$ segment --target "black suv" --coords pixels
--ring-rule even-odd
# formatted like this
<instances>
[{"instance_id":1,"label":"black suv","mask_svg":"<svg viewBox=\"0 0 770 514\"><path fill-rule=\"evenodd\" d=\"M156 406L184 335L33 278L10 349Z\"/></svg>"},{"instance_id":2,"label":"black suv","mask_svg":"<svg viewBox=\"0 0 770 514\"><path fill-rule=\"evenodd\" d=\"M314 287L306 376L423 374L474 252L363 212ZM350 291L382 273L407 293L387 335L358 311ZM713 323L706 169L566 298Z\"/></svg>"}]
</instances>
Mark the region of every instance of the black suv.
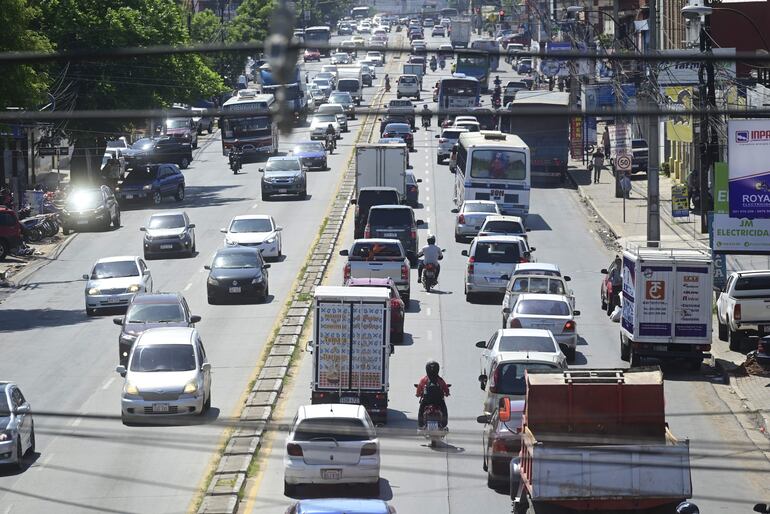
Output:
<instances>
[{"instance_id":1,"label":"black suv","mask_svg":"<svg viewBox=\"0 0 770 514\"><path fill-rule=\"evenodd\" d=\"M417 231L417 226L423 224L423 220L415 220L414 212L411 207L403 205L378 205L370 208L366 226L364 232L364 238L375 238L398 239L402 244L412 265L416 265L416 254L418 250Z\"/></svg>"},{"instance_id":2,"label":"black suv","mask_svg":"<svg viewBox=\"0 0 770 514\"><path fill-rule=\"evenodd\" d=\"M63 208L60 213L63 234L67 236L70 232L91 226L107 230L112 226L116 228L120 228L120 208L116 199L109 187L103 185L98 187L93 187L72 190L68 195Z\"/></svg>"},{"instance_id":3,"label":"black suv","mask_svg":"<svg viewBox=\"0 0 770 514\"><path fill-rule=\"evenodd\" d=\"M364 187L359 190L357 198L352 200L351 203L356 205L354 224L354 238L357 239L364 237L364 230L368 219L370 207L377 205L387 205L398 204L401 200L398 192L395 188L383 187Z\"/></svg>"},{"instance_id":4,"label":"black suv","mask_svg":"<svg viewBox=\"0 0 770 514\"><path fill-rule=\"evenodd\" d=\"M183 142L180 138L163 137L158 138L145 138L137 140L132 146L123 153L126 163L128 169L136 168L150 164L161 163L173 163L178 165L182 169L186 169L192 161L192 145L188 142Z\"/></svg>"}]
</instances>

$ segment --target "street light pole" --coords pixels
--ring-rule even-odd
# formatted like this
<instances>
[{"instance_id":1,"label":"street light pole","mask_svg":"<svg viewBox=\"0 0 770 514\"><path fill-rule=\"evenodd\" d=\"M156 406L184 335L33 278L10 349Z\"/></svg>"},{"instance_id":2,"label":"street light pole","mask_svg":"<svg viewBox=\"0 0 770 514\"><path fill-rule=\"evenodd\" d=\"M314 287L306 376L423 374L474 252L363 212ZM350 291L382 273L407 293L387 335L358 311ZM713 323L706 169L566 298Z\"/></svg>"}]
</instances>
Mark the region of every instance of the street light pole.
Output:
<instances>
[{"instance_id":1,"label":"street light pole","mask_svg":"<svg viewBox=\"0 0 770 514\"><path fill-rule=\"evenodd\" d=\"M648 169L647 173L648 189L647 216L647 247L658 247L661 239L660 230L660 208L659 203L660 199L659 188L659 121L657 116L650 116L648 130ZM657 53L657 19L656 0L648 2L649 8L648 23L649 53ZM657 109L657 91L648 91L647 98L651 109ZM647 69L651 76L650 84L656 88L657 81L654 76L656 72L655 66L651 66Z\"/></svg>"},{"instance_id":2,"label":"street light pole","mask_svg":"<svg viewBox=\"0 0 770 514\"><path fill-rule=\"evenodd\" d=\"M709 176L714 157L713 151L716 146L712 146L717 133L711 128L711 108L715 107L714 66L713 61L707 60L704 66L700 66L699 73L700 133L700 161L699 176L701 233L708 233L708 212L710 207ZM707 56L712 54L712 49L710 29L710 14L706 14L699 34L700 52ZM706 76L704 81L704 67Z\"/></svg>"}]
</instances>

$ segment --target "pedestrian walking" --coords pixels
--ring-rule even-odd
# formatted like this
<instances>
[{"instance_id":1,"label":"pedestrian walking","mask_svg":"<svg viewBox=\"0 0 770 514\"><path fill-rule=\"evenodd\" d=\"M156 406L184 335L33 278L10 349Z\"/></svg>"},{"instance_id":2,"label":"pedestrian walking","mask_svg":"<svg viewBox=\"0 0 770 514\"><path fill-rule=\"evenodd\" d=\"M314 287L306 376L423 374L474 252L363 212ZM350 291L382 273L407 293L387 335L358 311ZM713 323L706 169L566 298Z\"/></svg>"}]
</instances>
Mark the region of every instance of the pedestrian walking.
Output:
<instances>
[{"instance_id":1,"label":"pedestrian walking","mask_svg":"<svg viewBox=\"0 0 770 514\"><path fill-rule=\"evenodd\" d=\"M603 134L602 135L602 145L604 152L604 156L610 156L611 147L609 129L607 125L605 125Z\"/></svg>"},{"instance_id":2,"label":"pedestrian walking","mask_svg":"<svg viewBox=\"0 0 770 514\"><path fill-rule=\"evenodd\" d=\"M600 179L601 171L604 166L604 155L601 149L597 149L594 153L592 157L592 165L594 173L593 183L599 183Z\"/></svg>"}]
</instances>

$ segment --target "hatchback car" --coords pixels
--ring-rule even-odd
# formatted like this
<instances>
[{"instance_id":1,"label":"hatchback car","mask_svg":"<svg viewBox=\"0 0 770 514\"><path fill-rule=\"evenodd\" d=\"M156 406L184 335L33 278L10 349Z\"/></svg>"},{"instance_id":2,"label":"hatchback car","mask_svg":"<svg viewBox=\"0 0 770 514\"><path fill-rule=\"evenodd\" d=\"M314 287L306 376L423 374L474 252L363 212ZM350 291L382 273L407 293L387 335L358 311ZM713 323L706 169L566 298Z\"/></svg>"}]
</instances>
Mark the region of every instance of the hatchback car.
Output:
<instances>
[{"instance_id":1,"label":"hatchback car","mask_svg":"<svg viewBox=\"0 0 770 514\"><path fill-rule=\"evenodd\" d=\"M270 157L263 168L258 169L262 173L261 188L262 200L268 200L274 195L278 194L282 195L289 194L296 195L302 200L307 199L307 174L299 158L290 156L286 157Z\"/></svg>"},{"instance_id":2,"label":"hatchback car","mask_svg":"<svg viewBox=\"0 0 770 514\"><path fill-rule=\"evenodd\" d=\"M316 116L333 114L336 118L336 120L342 132L347 132L349 131L347 114L343 105L332 103L325 103L318 106L316 110Z\"/></svg>"},{"instance_id":3,"label":"hatchback car","mask_svg":"<svg viewBox=\"0 0 770 514\"><path fill-rule=\"evenodd\" d=\"M454 209L451 211L457 215L455 221L455 242L464 242L476 236L489 215L500 215L499 207L496 202L488 200L469 200L464 202L459 209Z\"/></svg>"},{"instance_id":4,"label":"hatchback car","mask_svg":"<svg viewBox=\"0 0 770 514\"><path fill-rule=\"evenodd\" d=\"M271 264L266 264L260 252L255 248L237 246L219 249L216 253L211 264L203 267L210 272L207 281L207 298L209 304L215 304L224 299L231 300L248 299L264 303L269 297L268 269Z\"/></svg>"},{"instance_id":5,"label":"hatchback car","mask_svg":"<svg viewBox=\"0 0 770 514\"><path fill-rule=\"evenodd\" d=\"M219 229L224 235L224 245L229 248L238 246L255 248L259 250L263 257L279 259L282 255L282 227L276 225L274 218L269 215L240 215L233 218L227 228Z\"/></svg>"},{"instance_id":6,"label":"hatchback car","mask_svg":"<svg viewBox=\"0 0 770 514\"><path fill-rule=\"evenodd\" d=\"M395 188L381 187L364 187L359 190L356 198L350 201L356 205L354 217L354 238L357 239L364 237L364 232L368 218L370 207L377 205L396 205L400 203L400 196L398 192Z\"/></svg>"},{"instance_id":7,"label":"hatchback car","mask_svg":"<svg viewBox=\"0 0 770 514\"><path fill-rule=\"evenodd\" d=\"M580 311L574 310L568 297L563 295L526 293L519 296L509 315L509 328L536 328L550 330L561 347L569 362L574 362L578 337L575 317L579 315Z\"/></svg>"},{"instance_id":8,"label":"hatchback car","mask_svg":"<svg viewBox=\"0 0 770 514\"><path fill-rule=\"evenodd\" d=\"M607 315L611 314L616 306L620 305L620 296L622 288L622 261L618 255L608 267L600 271L604 276L601 282L600 290L601 304L602 309L606 311Z\"/></svg>"},{"instance_id":9,"label":"hatchback car","mask_svg":"<svg viewBox=\"0 0 770 514\"><path fill-rule=\"evenodd\" d=\"M526 293L539 294L554 294L563 295L568 298L573 309L575 306L575 298L571 289L567 286L567 282L570 280L570 276L565 277L549 275L534 275L526 274L524 275L515 275L509 279L501 306L502 312L502 327L507 328L509 324L508 320L511 312L519 296Z\"/></svg>"},{"instance_id":10,"label":"hatchback car","mask_svg":"<svg viewBox=\"0 0 770 514\"><path fill-rule=\"evenodd\" d=\"M31 412L31 407L16 383L5 381L0 381L0 464L10 464L19 470L23 469L25 455L32 455L35 451L35 437L34 422Z\"/></svg>"},{"instance_id":11,"label":"hatchback car","mask_svg":"<svg viewBox=\"0 0 770 514\"><path fill-rule=\"evenodd\" d=\"M443 25L436 25L432 28L431 35L433 37L445 37L446 33L445 28Z\"/></svg>"},{"instance_id":12,"label":"hatchback car","mask_svg":"<svg viewBox=\"0 0 770 514\"><path fill-rule=\"evenodd\" d=\"M153 281L151 273L143 259L133 256L119 256L99 259L94 265L90 273L82 276L86 280L85 293L85 304L87 316L95 315L99 309L127 307L135 294L141 292L151 292L153 287Z\"/></svg>"},{"instance_id":13,"label":"hatchback car","mask_svg":"<svg viewBox=\"0 0 770 514\"><path fill-rule=\"evenodd\" d=\"M108 186L104 185L99 187L91 187L75 189L69 194L61 211L60 216L63 234L67 235L72 231L93 226L107 230L111 227L120 228L120 207L113 193Z\"/></svg>"},{"instance_id":14,"label":"hatchback car","mask_svg":"<svg viewBox=\"0 0 770 514\"><path fill-rule=\"evenodd\" d=\"M326 151L323 143L315 141L305 141L296 143L292 148L291 155L300 159L303 166L308 169L329 170Z\"/></svg>"},{"instance_id":15,"label":"hatchback car","mask_svg":"<svg viewBox=\"0 0 770 514\"><path fill-rule=\"evenodd\" d=\"M467 131L467 129L461 128L444 128L441 133L434 136L438 140L437 155L437 164L442 164L444 160L449 158L452 149L459 141L460 134Z\"/></svg>"},{"instance_id":16,"label":"hatchback car","mask_svg":"<svg viewBox=\"0 0 770 514\"><path fill-rule=\"evenodd\" d=\"M380 444L371 419L363 406L346 404L318 404L300 406L285 442L286 446L284 457L284 494L292 497L298 484L363 484L371 495L379 495L380 459Z\"/></svg>"},{"instance_id":17,"label":"hatchback car","mask_svg":"<svg viewBox=\"0 0 770 514\"><path fill-rule=\"evenodd\" d=\"M325 78L315 77L311 82L312 85L316 86L319 91L323 94L325 98L329 97L334 89L334 85L329 78Z\"/></svg>"},{"instance_id":18,"label":"hatchback car","mask_svg":"<svg viewBox=\"0 0 770 514\"><path fill-rule=\"evenodd\" d=\"M133 298L130 303L125 316L113 318L114 324L122 327L118 338L119 346L119 363L126 366L131 347L141 333L151 328L166 327L192 327L201 320L200 316L192 315L185 298L179 293L137 293Z\"/></svg>"},{"instance_id":19,"label":"hatchback car","mask_svg":"<svg viewBox=\"0 0 770 514\"><path fill-rule=\"evenodd\" d=\"M509 276L513 273L514 265L528 258L523 252L526 242L518 236L481 236L475 238L472 242L469 250L463 250L462 255L467 256L468 260L465 273L465 288L466 300L470 302L474 299L477 293L489 293L500 294L504 293Z\"/></svg>"},{"instance_id":20,"label":"hatchback car","mask_svg":"<svg viewBox=\"0 0 770 514\"><path fill-rule=\"evenodd\" d=\"M359 65L368 67L371 74L372 79L377 79L376 64L376 60L372 59L363 59L358 61Z\"/></svg>"},{"instance_id":21,"label":"hatchback car","mask_svg":"<svg viewBox=\"0 0 770 514\"><path fill-rule=\"evenodd\" d=\"M350 287L379 287L388 288L390 293L391 321L390 328L391 340L394 344L403 342L404 332L405 303L402 299L395 283L391 278L350 278L346 281L345 286Z\"/></svg>"},{"instance_id":22,"label":"hatchback car","mask_svg":"<svg viewBox=\"0 0 770 514\"><path fill-rule=\"evenodd\" d=\"M367 64L360 64L361 70L361 77L363 86L372 86L373 81L376 77L375 70L374 72L375 66L372 64L371 66Z\"/></svg>"},{"instance_id":23,"label":"hatchback car","mask_svg":"<svg viewBox=\"0 0 770 514\"><path fill-rule=\"evenodd\" d=\"M521 436L522 420L525 402L522 400L510 401L510 411L499 407L490 413L477 417L477 422L484 424L482 441L483 449L483 461L482 468L487 474L487 486L491 488L508 486L509 474L509 468L511 460L519 455L521 444Z\"/></svg>"},{"instance_id":24,"label":"hatchback car","mask_svg":"<svg viewBox=\"0 0 770 514\"><path fill-rule=\"evenodd\" d=\"M116 193L120 201L135 200L151 201L154 205L159 205L164 197L172 196L178 201L184 200L185 194L185 177L176 164L155 164L133 169L116 187Z\"/></svg>"},{"instance_id":25,"label":"hatchback car","mask_svg":"<svg viewBox=\"0 0 770 514\"><path fill-rule=\"evenodd\" d=\"M506 352L541 353L552 354L556 356L556 361L560 367L566 368L567 360L554 336L549 330L541 329L507 329L497 329L490 339L486 341L482 340L475 343L476 347L482 350L479 370L480 376L489 376L492 364L499 354Z\"/></svg>"},{"instance_id":26,"label":"hatchback car","mask_svg":"<svg viewBox=\"0 0 770 514\"><path fill-rule=\"evenodd\" d=\"M370 208L366 226L364 230L364 238L396 239L401 242L410 260L414 262L418 247L417 227L423 224L423 220L415 220L414 212L411 207L404 205L377 205Z\"/></svg>"},{"instance_id":27,"label":"hatchback car","mask_svg":"<svg viewBox=\"0 0 770 514\"><path fill-rule=\"evenodd\" d=\"M393 138L397 137L404 139L410 152L414 150L414 137L410 125L407 123L390 123L385 126L381 135L382 137Z\"/></svg>"},{"instance_id":28,"label":"hatchback car","mask_svg":"<svg viewBox=\"0 0 770 514\"><path fill-rule=\"evenodd\" d=\"M306 62L312 61L316 61L320 62L321 58L320 50L313 48L307 48L304 52L303 57L303 61Z\"/></svg>"},{"instance_id":29,"label":"hatchback car","mask_svg":"<svg viewBox=\"0 0 770 514\"><path fill-rule=\"evenodd\" d=\"M198 331L194 328L182 327L168 327L147 329L137 339L130 352L127 366L120 365L115 370L125 378L121 399L121 418L124 424L153 417L196 415L203 415L211 406L211 367Z\"/></svg>"},{"instance_id":30,"label":"hatchback car","mask_svg":"<svg viewBox=\"0 0 770 514\"><path fill-rule=\"evenodd\" d=\"M419 78L415 75L405 74L399 76L397 86L397 98L408 97L413 97L420 101L420 83Z\"/></svg>"},{"instance_id":31,"label":"hatchback car","mask_svg":"<svg viewBox=\"0 0 770 514\"><path fill-rule=\"evenodd\" d=\"M487 217L477 235L516 235L528 240L528 234L529 229L526 228L523 219L518 216L498 215L500 216L487 216Z\"/></svg>"},{"instance_id":32,"label":"hatchback car","mask_svg":"<svg viewBox=\"0 0 770 514\"><path fill-rule=\"evenodd\" d=\"M148 259L164 253L184 253L191 257L195 255L196 251L195 224L191 223L188 216L185 212L174 212L168 213L152 214L146 226L140 227L140 231L144 232L143 244L144 258Z\"/></svg>"}]
</instances>

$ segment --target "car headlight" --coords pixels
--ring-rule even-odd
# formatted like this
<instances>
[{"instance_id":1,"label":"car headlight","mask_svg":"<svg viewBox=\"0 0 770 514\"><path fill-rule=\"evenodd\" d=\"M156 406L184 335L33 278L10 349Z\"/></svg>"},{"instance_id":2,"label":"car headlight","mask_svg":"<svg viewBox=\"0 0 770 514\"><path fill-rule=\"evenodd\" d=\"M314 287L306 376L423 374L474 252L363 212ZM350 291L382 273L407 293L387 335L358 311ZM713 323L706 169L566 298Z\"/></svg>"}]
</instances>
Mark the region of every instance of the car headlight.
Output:
<instances>
[{"instance_id":1,"label":"car headlight","mask_svg":"<svg viewBox=\"0 0 770 514\"><path fill-rule=\"evenodd\" d=\"M275 236L266 240L266 243L271 244L273 244L276 240Z\"/></svg>"},{"instance_id":2,"label":"car headlight","mask_svg":"<svg viewBox=\"0 0 770 514\"><path fill-rule=\"evenodd\" d=\"M219 284L218 280L214 278L210 277L206 280L209 285L216 286Z\"/></svg>"},{"instance_id":3,"label":"car headlight","mask_svg":"<svg viewBox=\"0 0 770 514\"><path fill-rule=\"evenodd\" d=\"M179 239L183 239L187 237L187 234L186 233L182 233L178 235Z\"/></svg>"},{"instance_id":4,"label":"car headlight","mask_svg":"<svg viewBox=\"0 0 770 514\"><path fill-rule=\"evenodd\" d=\"M100 290L99 289L94 287L95 288L90 288L88 291L88 295L98 295L100 294Z\"/></svg>"},{"instance_id":5,"label":"car headlight","mask_svg":"<svg viewBox=\"0 0 770 514\"><path fill-rule=\"evenodd\" d=\"M141 290L141 285L136 284L132 284L134 285L130 285L127 289L127 292L132 293L137 292Z\"/></svg>"},{"instance_id":6,"label":"car headlight","mask_svg":"<svg viewBox=\"0 0 770 514\"><path fill-rule=\"evenodd\" d=\"M185 385L183 392L186 394L192 394L198 391L198 385L196 380L192 380Z\"/></svg>"},{"instance_id":7,"label":"car headlight","mask_svg":"<svg viewBox=\"0 0 770 514\"><path fill-rule=\"evenodd\" d=\"M12 431L8 430L2 430L4 431L0 431L0 442L5 441L11 440L13 438L13 434Z\"/></svg>"},{"instance_id":8,"label":"car headlight","mask_svg":"<svg viewBox=\"0 0 770 514\"><path fill-rule=\"evenodd\" d=\"M124 392L129 395L133 395L135 396L139 395L139 391L137 387L132 383L130 382L126 382L126 384L124 388Z\"/></svg>"},{"instance_id":9,"label":"car headlight","mask_svg":"<svg viewBox=\"0 0 770 514\"><path fill-rule=\"evenodd\" d=\"M259 277L252 279L251 283L253 284L251 285L256 285L262 282L262 277Z\"/></svg>"},{"instance_id":10,"label":"car headlight","mask_svg":"<svg viewBox=\"0 0 770 514\"><path fill-rule=\"evenodd\" d=\"M143 186L143 190L150 190L152 189L152 185L150 184L146 184L148 185Z\"/></svg>"}]
</instances>

